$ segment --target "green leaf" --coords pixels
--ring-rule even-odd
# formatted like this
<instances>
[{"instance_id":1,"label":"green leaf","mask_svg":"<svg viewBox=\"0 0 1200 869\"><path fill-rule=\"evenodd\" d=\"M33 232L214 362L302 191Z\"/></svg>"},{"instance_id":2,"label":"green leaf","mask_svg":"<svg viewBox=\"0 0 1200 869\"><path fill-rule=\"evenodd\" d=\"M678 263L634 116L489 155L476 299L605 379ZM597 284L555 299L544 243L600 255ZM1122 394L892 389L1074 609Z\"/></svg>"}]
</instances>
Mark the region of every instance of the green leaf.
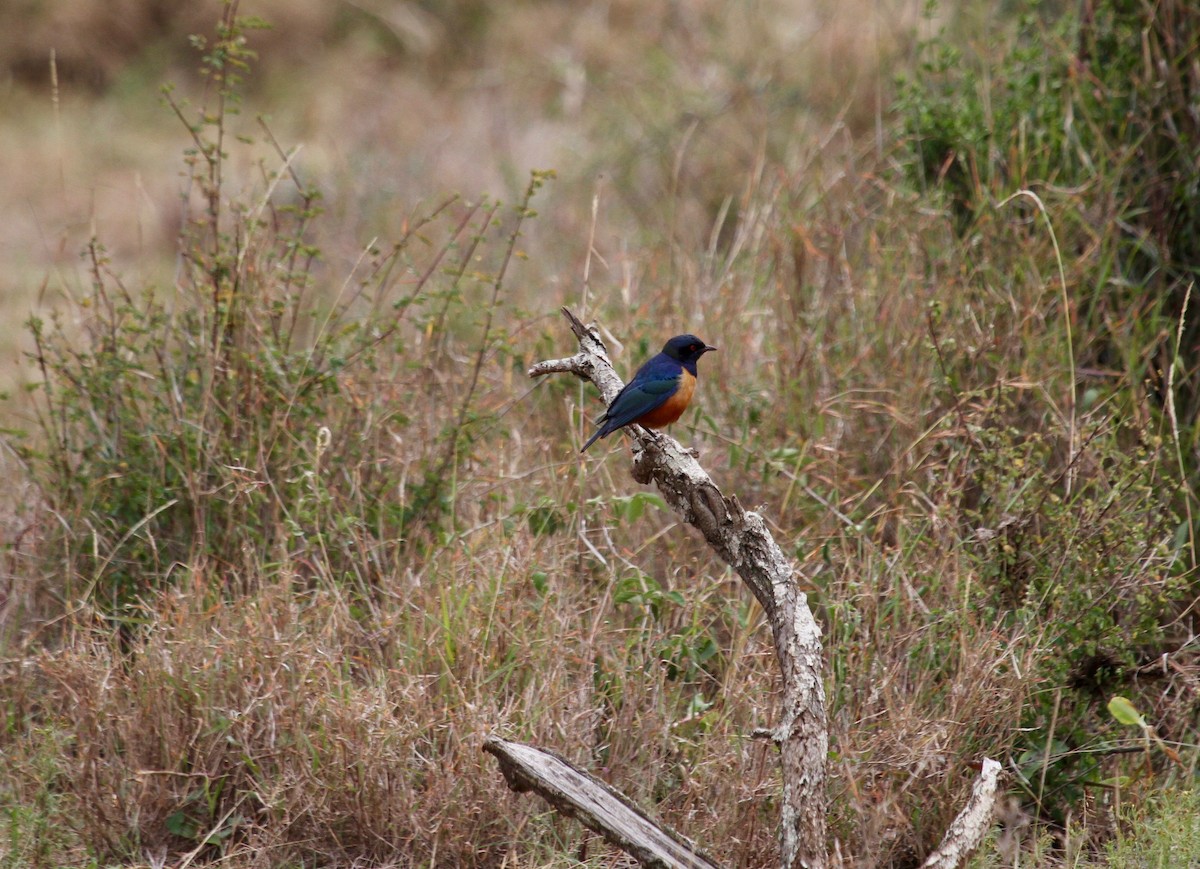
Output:
<instances>
[{"instance_id":1,"label":"green leaf","mask_svg":"<svg viewBox=\"0 0 1200 869\"><path fill-rule=\"evenodd\" d=\"M1118 723L1129 726L1138 726L1143 728L1147 726L1144 720L1129 700L1118 695L1112 697L1107 706L1109 712Z\"/></svg>"},{"instance_id":2,"label":"green leaf","mask_svg":"<svg viewBox=\"0 0 1200 869\"><path fill-rule=\"evenodd\" d=\"M165 826L170 833L179 837L189 839L194 839L197 835L197 827L188 817L186 813L182 811L178 811L168 816L165 821Z\"/></svg>"}]
</instances>

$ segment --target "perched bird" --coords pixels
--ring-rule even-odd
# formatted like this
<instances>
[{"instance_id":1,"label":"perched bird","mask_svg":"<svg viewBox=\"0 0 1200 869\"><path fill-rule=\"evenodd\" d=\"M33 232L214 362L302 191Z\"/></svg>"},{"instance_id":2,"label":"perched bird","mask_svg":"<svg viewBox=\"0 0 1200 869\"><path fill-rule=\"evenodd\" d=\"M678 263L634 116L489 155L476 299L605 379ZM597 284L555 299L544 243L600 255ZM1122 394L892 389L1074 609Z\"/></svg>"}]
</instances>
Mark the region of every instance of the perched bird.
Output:
<instances>
[{"instance_id":1,"label":"perched bird","mask_svg":"<svg viewBox=\"0 0 1200 869\"><path fill-rule=\"evenodd\" d=\"M643 364L632 378L618 394L600 419L601 426L584 445L580 452L586 451L596 440L630 424L637 424L650 428L662 428L677 420L687 408L695 388L697 376L697 361L705 353L716 349L690 333L671 338L660 353Z\"/></svg>"}]
</instances>

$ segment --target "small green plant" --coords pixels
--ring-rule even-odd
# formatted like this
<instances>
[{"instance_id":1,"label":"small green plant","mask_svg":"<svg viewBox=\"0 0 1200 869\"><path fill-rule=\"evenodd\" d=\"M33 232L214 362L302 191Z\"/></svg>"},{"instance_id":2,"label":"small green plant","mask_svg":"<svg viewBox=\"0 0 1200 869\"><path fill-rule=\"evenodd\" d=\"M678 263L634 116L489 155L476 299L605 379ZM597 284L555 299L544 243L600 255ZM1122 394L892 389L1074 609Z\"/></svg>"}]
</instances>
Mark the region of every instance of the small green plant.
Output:
<instances>
[{"instance_id":1,"label":"small green plant","mask_svg":"<svg viewBox=\"0 0 1200 869\"><path fill-rule=\"evenodd\" d=\"M1106 753L1095 739L1106 730L1104 716L1097 716L1096 699L1130 683L1139 668L1166 646L1166 628L1185 588L1182 553L1177 544L1179 521L1170 507L1170 491L1163 490L1156 451L1136 444L1139 434L1104 420L1087 420L1074 445L1041 434L981 427L972 434L973 448L960 457L959 472L971 475L958 480L964 499L963 521L974 540L979 587L972 595L981 603L984 622L996 625L1036 649L1036 671L1028 677L1045 688L1032 694L1025 711L1024 743L1016 749L1024 787L1042 812L1061 821L1089 786L1099 785Z\"/></svg>"},{"instance_id":2,"label":"small green plant","mask_svg":"<svg viewBox=\"0 0 1200 869\"><path fill-rule=\"evenodd\" d=\"M368 597L387 565L366 553L392 543L437 543L456 520L456 469L471 460L484 414L478 406L484 363L505 354L504 332L493 321L523 222L534 216L529 202L551 173L534 173L523 201L511 213L498 202L463 203L454 196L419 220L389 249L370 248L336 294L313 237L322 198L260 120L261 137L281 169L260 161L263 186L231 196L229 147L253 149L258 143L236 129L242 81L254 56L245 35L262 22L240 17L230 2L212 40L196 38L213 103L192 109L167 88L164 99L187 130L185 220L179 239L179 269L174 286L132 289L116 274L98 238L85 251L91 286L78 302L82 330L57 314L29 321L41 381L35 385L41 431L26 455L55 522L49 524L66 600L88 600L124 628L137 624L140 603L176 581L183 565L204 564L213 593L240 592L261 578L255 562L261 553L281 567L301 561L325 578L348 583ZM442 387L427 381L422 365L440 365L457 333L471 336L473 350L464 372ZM387 398L375 387L381 380L410 391L405 401L362 410ZM498 234L504 246L495 258L488 247ZM432 353L420 362L411 353L428 345Z\"/></svg>"},{"instance_id":3,"label":"small green plant","mask_svg":"<svg viewBox=\"0 0 1200 869\"><path fill-rule=\"evenodd\" d=\"M1145 867L1173 867L1194 866L1200 864L1200 791L1193 789L1176 789L1162 792L1151 799L1139 810L1127 812L1122 833L1106 847L1106 869L1141 869Z\"/></svg>"}]
</instances>

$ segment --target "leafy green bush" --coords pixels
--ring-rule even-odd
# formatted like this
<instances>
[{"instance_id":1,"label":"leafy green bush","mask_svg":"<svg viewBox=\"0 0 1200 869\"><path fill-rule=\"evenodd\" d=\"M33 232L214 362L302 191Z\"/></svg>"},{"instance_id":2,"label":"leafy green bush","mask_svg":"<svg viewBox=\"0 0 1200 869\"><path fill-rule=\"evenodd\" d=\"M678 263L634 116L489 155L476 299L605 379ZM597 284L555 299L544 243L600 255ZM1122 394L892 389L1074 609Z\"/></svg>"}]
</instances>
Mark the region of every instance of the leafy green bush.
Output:
<instances>
[{"instance_id":1,"label":"leafy green bush","mask_svg":"<svg viewBox=\"0 0 1200 869\"><path fill-rule=\"evenodd\" d=\"M1180 520L1170 507L1172 493L1161 479L1159 444L1140 442L1151 437L1104 416L1082 419L1077 430L1023 432L1007 426L975 426L952 462L951 491L958 493L962 530L975 566L973 592L982 620L1033 652L1025 678L1032 688L1014 750L1021 776L1019 784L1042 815L1063 822L1089 785L1099 786L1120 738L1111 734L1104 703L1112 694L1135 689L1139 669L1172 647L1166 630L1186 591Z\"/></svg>"},{"instance_id":2,"label":"leafy green bush","mask_svg":"<svg viewBox=\"0 0 1200 869\"><path fill-rule=\"evenodd\" d=\"M921 73L903 84L898 107L908 147L907 181L943 198L974 269L1000 287L1026 280L1027 261L1010 253L1021 240L1021 217L1028 218L1028 260L1036 263L1041 220L1052 223L1062 282L1060 300L1044 295L1036 314L1069 322L1072 333L1058 338L1074 356L1059 408L1040 417L1029 398L997 388L993 398L970 392L971 404L992 407L983 419L963 413L963 393L954 396L957 415L971 421L952 461L947 492L959 492L961 532L975 563L986 620L1030 649L1026 677L1039 686L1029 694L1013 754L1031 810L1062 825L1090 791L1121 771L1122 740L1103 711L1111 694L1138 688L1140 668L1175 645L1167 627L1185 602L1186 542L1196 537L1188 488L1171 479L1177 470L1194 478L1199 382L1195 376L1196 318L1187 311L1200 243L1195 191L1200 183L1200 139L1193 105L1200 48L1200 11L1185 3L1133 4L1107 0L1051 14L1041 6L1010 23L999 58L970 56L945 40L926 43ZM951 351L947 385L965 390L983 385L975 361L960 370ZM1022 356L1019 370L1047 378L1046 360ZM1173 450L1176 468L1162 465ZM1040 198L1012 196L1024 189Z\"/></svg>"},{"instance_id":3,"label":"leafy green bush","mask_svg":"<svg viewBox=\"0 0 1200 869\"><path fill-rule=\"evenodd\" d=\"M26 456L55 522L47 525L66 599L92 599L108 616L136 621L138 601L199 564L210 592L238 591L261 576L261 562L317 573L369 593L388 566L373 545L436 536L454 512L453 469L471 453L481 367L487 354L503 348L491 319L529 201L546 176L537 173L511 221L499 203L467 204L453 198L418 221L389 250L369 249L335 295L312 235L321 211L321 193L306 183L263 125L282 168L262 170L262 188L231 196L229 148L242 78L252 57L244 33L258 22L235 17L230 4L212 42L197 38L216 104L192 111L166 89L166 102L188 129L185 213L175 286L133 291L113 272L98 239L86 251L92 285L78 304L79 326L59 314L29 322L42 381L36 384L41 432ZM478 343L474 357L452 381L439 383L426 376L457 330L467 330ZM507 240L490 272L491 233Z\"/></svg>"},{"instance_id":4,"label":"leafy green bush","mask_svg":"<svg viewBox=\"0 0 1200 869\"><path fill-rule=\"evenodd\" d=\"M1160 397L1166 393L1165 373L1175 353L1175 323L1184 318L1178 416L1189 425L1200 415L1200 383L1193 374L1198 319L1184 312L1200 251L1200 122L1193 105L1200 87L1200 7L1178 0L1154 4L1105 1L1068 7L1050 22L1030 12L1012 23L1008 49L998 63L970 57L943 39L926 42L921 72L903 83L897 107L912 154L906 164L910 179L923 188L942 190L952 208L960 234L985 232L995 205L1019 189L1036 189L1059 219L1075 311L1086 343L1080 347L1084 364L1125 373L1136 389L1148 378Z\"/></svg>"}]
</instances>

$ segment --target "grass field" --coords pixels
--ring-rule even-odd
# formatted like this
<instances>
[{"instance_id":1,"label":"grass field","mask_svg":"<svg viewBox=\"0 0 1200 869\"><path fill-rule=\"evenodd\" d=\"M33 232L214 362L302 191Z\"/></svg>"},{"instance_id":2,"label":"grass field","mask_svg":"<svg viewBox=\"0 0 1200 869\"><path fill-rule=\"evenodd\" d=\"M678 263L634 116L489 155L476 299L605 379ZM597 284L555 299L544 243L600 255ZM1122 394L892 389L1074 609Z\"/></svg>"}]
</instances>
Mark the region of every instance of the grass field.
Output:
<instances>
[{"instance_id":1,"label":"grass field","mask_svg":"<svg viewBox=\"0 0 1200 869\"><path fill-rule=\"evenodd\" d=\"M943 836L985 755L1004 762L1007 799L974 867L1186 866L1200 860L1195 593L1196 362L1189 313L1188 121L1200 22L1184 3L1148 12L1138 55L1114 51L1131 26L1118 10L938 10L879 3L466 2L242 5L274 26L129 1L31 13L11 57L0 135L11 182L1 185L0 380L6 387L0 600L0 865L51 866L622 866L620 854L532 797L509 793L481 742L490 732L554 749L596 773L732 867L776 863L780 783L775 751L749 734L775 723L778 672L761 612L739 580L657 496L631 479L623 435L577 453L602 409L594 390L562 377L530 382L529 364L575 351L560 305L596 321L626 377L670 335L690 330L721 349L704 357L693 407L672 429L727 492L762 513L798 572L825 636L830 717L830 850L839 865L915 867ZM1110 117L1117 79L1146 87L1160 124ZM1109 712L1113 697L1126 697L1147 728Z\"/></svg>"}]
</instances>

